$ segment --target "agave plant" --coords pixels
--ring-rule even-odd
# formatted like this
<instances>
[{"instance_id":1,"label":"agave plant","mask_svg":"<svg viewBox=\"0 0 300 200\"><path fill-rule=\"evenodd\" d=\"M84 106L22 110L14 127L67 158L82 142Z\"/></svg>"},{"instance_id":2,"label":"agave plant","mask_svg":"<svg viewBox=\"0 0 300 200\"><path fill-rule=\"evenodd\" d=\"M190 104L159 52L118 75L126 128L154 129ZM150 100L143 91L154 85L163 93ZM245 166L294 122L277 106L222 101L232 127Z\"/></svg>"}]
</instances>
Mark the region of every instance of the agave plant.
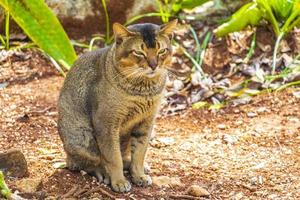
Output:
<instances>
[{"instance_id":1,"label":"agave plant","mask_svg":"<svg viewBox=\"0 0 300 200\"><path fill-rule=\"evenodd\" d=\"M235 13L231 16L230 20L220 26L214 31L217 36L223 36L229 33L242 30L244 28L249 25L254 26L259 25L260 21L263 19L267 20L272 26L274 32L277 38L273 54L272 74L275 74L276 57L278 49L280 42L285 35L292 29L299 24L300 20L300 0L254 0L247 4L246 4Z\"/></svg>"}]
</instances>

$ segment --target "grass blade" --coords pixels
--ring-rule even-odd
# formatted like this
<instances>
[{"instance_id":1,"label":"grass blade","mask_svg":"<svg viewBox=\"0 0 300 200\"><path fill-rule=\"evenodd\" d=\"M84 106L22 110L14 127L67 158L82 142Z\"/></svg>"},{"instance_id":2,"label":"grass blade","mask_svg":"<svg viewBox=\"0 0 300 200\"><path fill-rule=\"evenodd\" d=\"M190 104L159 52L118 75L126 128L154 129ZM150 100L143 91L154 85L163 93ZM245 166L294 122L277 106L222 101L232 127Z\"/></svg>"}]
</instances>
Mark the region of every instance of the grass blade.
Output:
<instances>
[{"instance_id":1,"label":"grass blade","mask_svg":"<svg viewBox=\"0 0 300 200\"><path fill-rule=\"evenodd\" d=\"M9 28L9 24L10 16L9 11L5 11L5 32L6 42L5 46L6 50L8 50L10 45L9 43L10 39Z\"/></svg>"},{"instance_id":2,"label":"grass blade","mask_svg":"<svg viewBox=\"0 0 300 200\"><path fill-rule=\"evenodd\" d=\"M201 52L201 47L198 36L196 32L191 25L189 28L193 36L196 43L197 52L196 53L196 61L199 63Z\"/></svg>"},{"instance_id":3,"label":"grass blade","mask_svg":"<svg viewBox=\"0 0 300 200\"><path fill-rule=\"evenodd\" d=\"M106 0L102 0L102 5L105 13L106 27L106 37L105 41L109 41L110 37L110 24L109 15L107 9Z\"/></svg>"},{"instance_id":4,"label":"grass blade","mask_svg":"<svg viewBox=\"0 0 300 200\"><path fill-rule=\"evenodd\" d=\"M279 47L281 41L284 35L284 34L282 31L278 36L276 41L275 46L273 53L272 68L272 75L274 75L276 68L277 54Z\"/></svg>"},{"instance_id":5,"label":"grass blade","mask_svg":"<svg viewBox=\"0 0 300 200\"><path fill-rule=\"evenodd\" d=\"M199 63L200 68L202 69L202 66L204 59L207 46L212 36L212 32L209 31L206 35L203 41L201 48L201 53Z\"/></svg>"},{"instance_id":6,"label":"grass blade","mask_svg":"<svg viewBox=\"0 0 300 200\"><path fill-rule=\"evenodd\" d=\"M253 36L251 41L250 48L244 60L243 59L243 63L248 63L251 58L253 55L255 50L256 44L256 32L254 32Z\"/></svg>"}]
</instances>

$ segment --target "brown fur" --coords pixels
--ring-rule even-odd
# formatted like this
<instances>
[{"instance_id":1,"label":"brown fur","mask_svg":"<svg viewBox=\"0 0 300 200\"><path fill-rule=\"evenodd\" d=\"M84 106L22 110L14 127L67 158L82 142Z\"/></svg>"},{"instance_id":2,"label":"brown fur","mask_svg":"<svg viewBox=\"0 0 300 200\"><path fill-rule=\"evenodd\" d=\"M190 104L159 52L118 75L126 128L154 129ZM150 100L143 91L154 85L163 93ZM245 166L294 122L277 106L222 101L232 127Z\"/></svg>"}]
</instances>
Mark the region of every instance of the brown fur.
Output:
<instances>
[{"instance_id":1,"label":"brown fur","mask_svg":"<svg viewBox=\"0 0 300 200\"><path fill-rule=\"evenodd\" d=\"M110 182L113 190L119 192L127 192L132 187L123 174L123 168L128 168L131 174L133 183L143 187L151 184L151 178L144 173L144 160L156 113L159 106L167 75L167 70L171 61L171 46L169 38L176 24L176 20L162 27L151 24L134 25L126 28L119 24L114 24L115 42L112 46L94 51L81 56L67 75L65 82L60 94L59 103L59 113L58 130L67 154L67 166L72 170L85 170L96 175L100 181ZM147 34L150 29L155 35Z\"/></svg>"}]
</instances>

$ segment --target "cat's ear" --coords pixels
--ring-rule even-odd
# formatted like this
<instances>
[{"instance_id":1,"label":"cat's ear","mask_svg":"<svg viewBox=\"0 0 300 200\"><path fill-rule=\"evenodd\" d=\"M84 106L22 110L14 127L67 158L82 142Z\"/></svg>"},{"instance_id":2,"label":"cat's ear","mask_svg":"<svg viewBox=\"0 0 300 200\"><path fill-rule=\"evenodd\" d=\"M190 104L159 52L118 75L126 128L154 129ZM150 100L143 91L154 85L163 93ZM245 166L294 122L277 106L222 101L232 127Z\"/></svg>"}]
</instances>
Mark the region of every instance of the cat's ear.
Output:
<instances>
[{"instance_id":1,"label":"cat's ear","mask_svg":"<svg viewBox=\"0 0 300 200\"><path fill-rule=\"evenodd\" d=\"M125 37L128 37L134 35L134 33L130 31L124 26L118 23L114 23L113 26L113 30L116 43L119 44L122 42Z\"/></svg>"},{"instance_id":2,"label":"cat's ear","mask_svg":"<svg viewBox=\"0 0 300 200\"><path fill-rule=\"evenodd\" d=\"M177 24L178 20L176 19L174 20L173 20L165 24L161 25L160 29L159 34L167 35L170 39L172 39L174 30L176 29Z\"/></svg>"}]
</instances>

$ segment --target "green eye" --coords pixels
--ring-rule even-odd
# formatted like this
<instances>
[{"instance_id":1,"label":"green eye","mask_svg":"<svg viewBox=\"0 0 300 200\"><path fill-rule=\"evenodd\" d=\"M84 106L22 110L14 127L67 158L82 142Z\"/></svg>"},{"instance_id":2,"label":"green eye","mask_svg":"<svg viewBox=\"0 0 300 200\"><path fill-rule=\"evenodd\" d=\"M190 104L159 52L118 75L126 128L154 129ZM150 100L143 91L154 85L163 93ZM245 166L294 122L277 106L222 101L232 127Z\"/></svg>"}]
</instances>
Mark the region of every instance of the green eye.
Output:
<instances>
[{"instance_id":1,"label":"green eye","mask_svg":"<svg viewBox=\"0 0 300 200\"><path fill-rule=\"evenodd\" d=\"M145 57L145 54L142 52L141 51L137 51L133 50L133 54L139 57Z\"/></svg>"},{"instance_id":2,"label":"green eye","mask_svg":"<svg viewBox=\"0 0 300 200\"><path fill-rule=\"evenodd\" d=\"M166 47L165 49L162 49L157 53L161 55L167 53L168 49Z\"/></svg>"}]
</instances>

